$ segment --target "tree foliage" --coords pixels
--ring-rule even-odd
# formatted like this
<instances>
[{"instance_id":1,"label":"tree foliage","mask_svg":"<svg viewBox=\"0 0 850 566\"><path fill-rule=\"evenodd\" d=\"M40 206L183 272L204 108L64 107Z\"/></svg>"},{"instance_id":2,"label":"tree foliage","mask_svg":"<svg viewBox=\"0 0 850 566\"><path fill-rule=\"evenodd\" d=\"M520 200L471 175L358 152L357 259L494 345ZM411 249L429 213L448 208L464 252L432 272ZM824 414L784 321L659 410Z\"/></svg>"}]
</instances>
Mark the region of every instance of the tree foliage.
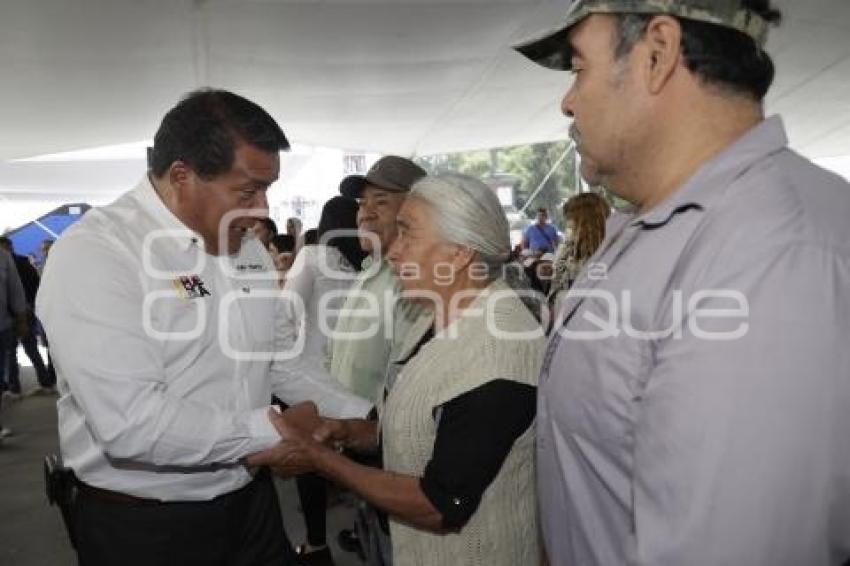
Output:
<instances>
[{"instance_id":1,"label":"tree foliage","mask_svg":"<svg viewBox=\"0 0 850 566\"><path fill-rule=\"evenodd\" d=\"M485 181L497 175L509 174L515 177L517 182L514 194L514 205L519 209L527 204L526 213L532 217L537 208L544 207L549 211L551 220L560 226L562 222L560 208L565 200L578 192L579 184L576 175L576 153L571 149L564 158L570 142L561 142L542 143L487 150L425 156L417 158L417 162L431 174L436 174L453 171L479 178ZM530 204L528 200L542 183L542 188ZM550 177L546 177L554 169Z\"/></svg>"}]
</instances>

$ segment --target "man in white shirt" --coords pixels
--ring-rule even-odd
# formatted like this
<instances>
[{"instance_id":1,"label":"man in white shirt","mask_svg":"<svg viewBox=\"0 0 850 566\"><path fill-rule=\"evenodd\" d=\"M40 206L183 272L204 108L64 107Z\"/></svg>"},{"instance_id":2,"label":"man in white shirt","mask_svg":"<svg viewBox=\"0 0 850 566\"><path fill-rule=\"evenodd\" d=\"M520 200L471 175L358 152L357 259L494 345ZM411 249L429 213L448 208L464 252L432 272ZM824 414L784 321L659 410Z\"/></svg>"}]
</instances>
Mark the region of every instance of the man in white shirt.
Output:
<instances>
[{"instance_id":1,"label":"man in white shirt","mask_svg":"<svg viewBox=\"0 0 850 566\"><path fill-rule=\"evenodd\" d=\"M148 176L114 203L92 211L62 236L51 252L36 305L50 340L58 376L60 441L63 460L79 479L79 493L73 505L73 534L81 564L268 565L298 564L284 533L275 492L268 473L247 467L242 459L282 441L268 413L272 393L291 404L316 398L325 413L365 416L372 406L332 383L319 382L283 369L279 360L298 351L277 316L282 303L271 259L256 239L247 236L256 219L267 215L266 191L279 175L279 152L290 147L278 124L258 105L227 91L204 90L191 93L166 114L155 137ZM304 405L282 416L298 426L309 427L315 418L315 408Z\"/></svg>"}]
</instances>

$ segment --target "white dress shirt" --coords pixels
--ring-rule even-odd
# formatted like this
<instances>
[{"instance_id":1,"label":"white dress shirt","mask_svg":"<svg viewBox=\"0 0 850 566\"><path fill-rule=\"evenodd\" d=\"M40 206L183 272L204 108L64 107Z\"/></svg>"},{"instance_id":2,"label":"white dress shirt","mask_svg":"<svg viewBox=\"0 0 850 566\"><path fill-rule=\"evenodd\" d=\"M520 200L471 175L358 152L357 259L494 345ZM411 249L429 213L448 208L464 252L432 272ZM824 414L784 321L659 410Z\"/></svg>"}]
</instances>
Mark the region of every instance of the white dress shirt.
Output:
<instances>
[{"instance_id":1,"label":"white dress shirt","mask_svg":"<svg viewBox=\"0 0 850 566\"><path fill-rule=\"evenodd\" d=\"M314 379L281 366L283 357L297 345L291 330L283 323L281 294L272 260L256 240L246 238L237 256L208 256L199 235L192 233L166 208L147 179L107 207L92 210L56 242L42 280L36 308L50 338L60 394L58 404L60 441L63 460L87 484L137 496L167 500L206 500L242 487L252 478L240 459L268 447L280 440L267 415L272 392L290 404L320 397L326 410L336 416L360 416L369 411L369 404L347 393L337 382Z\"/></svg>"}]
</instances>

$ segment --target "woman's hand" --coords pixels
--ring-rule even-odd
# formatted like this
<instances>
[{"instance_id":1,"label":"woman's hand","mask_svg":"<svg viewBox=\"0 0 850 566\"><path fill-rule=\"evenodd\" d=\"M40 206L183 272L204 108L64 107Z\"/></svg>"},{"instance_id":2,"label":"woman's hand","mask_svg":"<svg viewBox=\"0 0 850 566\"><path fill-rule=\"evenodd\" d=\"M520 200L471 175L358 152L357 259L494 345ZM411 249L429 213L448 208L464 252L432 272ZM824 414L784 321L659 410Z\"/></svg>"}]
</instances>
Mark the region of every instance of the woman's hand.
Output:
<instances>
[{"instance_id":1,"label":"woman's hand","mask_svg":"<svg viewBox=\"0 0 850 566\"><path fill-rule=\"evenodd\" d=\"M313 431L313 439L340 452L345 449L363 453L375 452L377 448L377 422L359 419L351 419L341 420L322 418L322 423Z\"/></svg>"}]
</instances>

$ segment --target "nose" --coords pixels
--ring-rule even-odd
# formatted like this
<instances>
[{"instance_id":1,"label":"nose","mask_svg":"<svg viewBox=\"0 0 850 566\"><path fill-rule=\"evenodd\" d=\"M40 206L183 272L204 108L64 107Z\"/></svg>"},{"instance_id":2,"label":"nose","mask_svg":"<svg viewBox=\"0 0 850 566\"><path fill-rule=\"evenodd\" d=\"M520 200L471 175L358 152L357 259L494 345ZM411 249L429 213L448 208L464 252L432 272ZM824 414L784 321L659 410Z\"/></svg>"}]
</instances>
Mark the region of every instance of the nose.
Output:
<instances>
[{"instance_id":1,"label":"nose","mask_svg":"<svg viewBox=\"0 0 850 566\"><path fill-rule=\"evenodd\" d=\"M375 219L376 215L374 207L369 204L365 201L362 201L359 206L356 217L358 222L359 223L365 220L370 220Z\"/></svg>"},{"instance_id":2,"label":"nose","mask_svg":"<svg viewBox=\"0 0 850 566\"><path fill-rule=\"evenodd\" d=\"M574 105L575 101L574 90L574 83L568 90L563 98L561 103L561 107L562 113L566 116L570 118L574 118Z\"/></svg>"},{"instance_id":3,"label":"nose","mask_svg":"<svg viewBox=\"0 0 850 566\"><path fill-rule=\"evenodd\" d=\"M257 195L255 199L256 201L254 207L263 210L263 216L266 217L268 216L269 208L267 195L265 191L259 191L255 194Z\"/></svg>"},{"instance_id":4,"label":"nose","mask_svg":"<svg viewBox=\"0 0 850 566\"><path fill-rule=\"evenodd\" d=\"M251 216L259 221L269 217L269 209L267 196L264 191L259 191L255 193L249 206L251 210Z\"/></svg>"}]
</instances>

